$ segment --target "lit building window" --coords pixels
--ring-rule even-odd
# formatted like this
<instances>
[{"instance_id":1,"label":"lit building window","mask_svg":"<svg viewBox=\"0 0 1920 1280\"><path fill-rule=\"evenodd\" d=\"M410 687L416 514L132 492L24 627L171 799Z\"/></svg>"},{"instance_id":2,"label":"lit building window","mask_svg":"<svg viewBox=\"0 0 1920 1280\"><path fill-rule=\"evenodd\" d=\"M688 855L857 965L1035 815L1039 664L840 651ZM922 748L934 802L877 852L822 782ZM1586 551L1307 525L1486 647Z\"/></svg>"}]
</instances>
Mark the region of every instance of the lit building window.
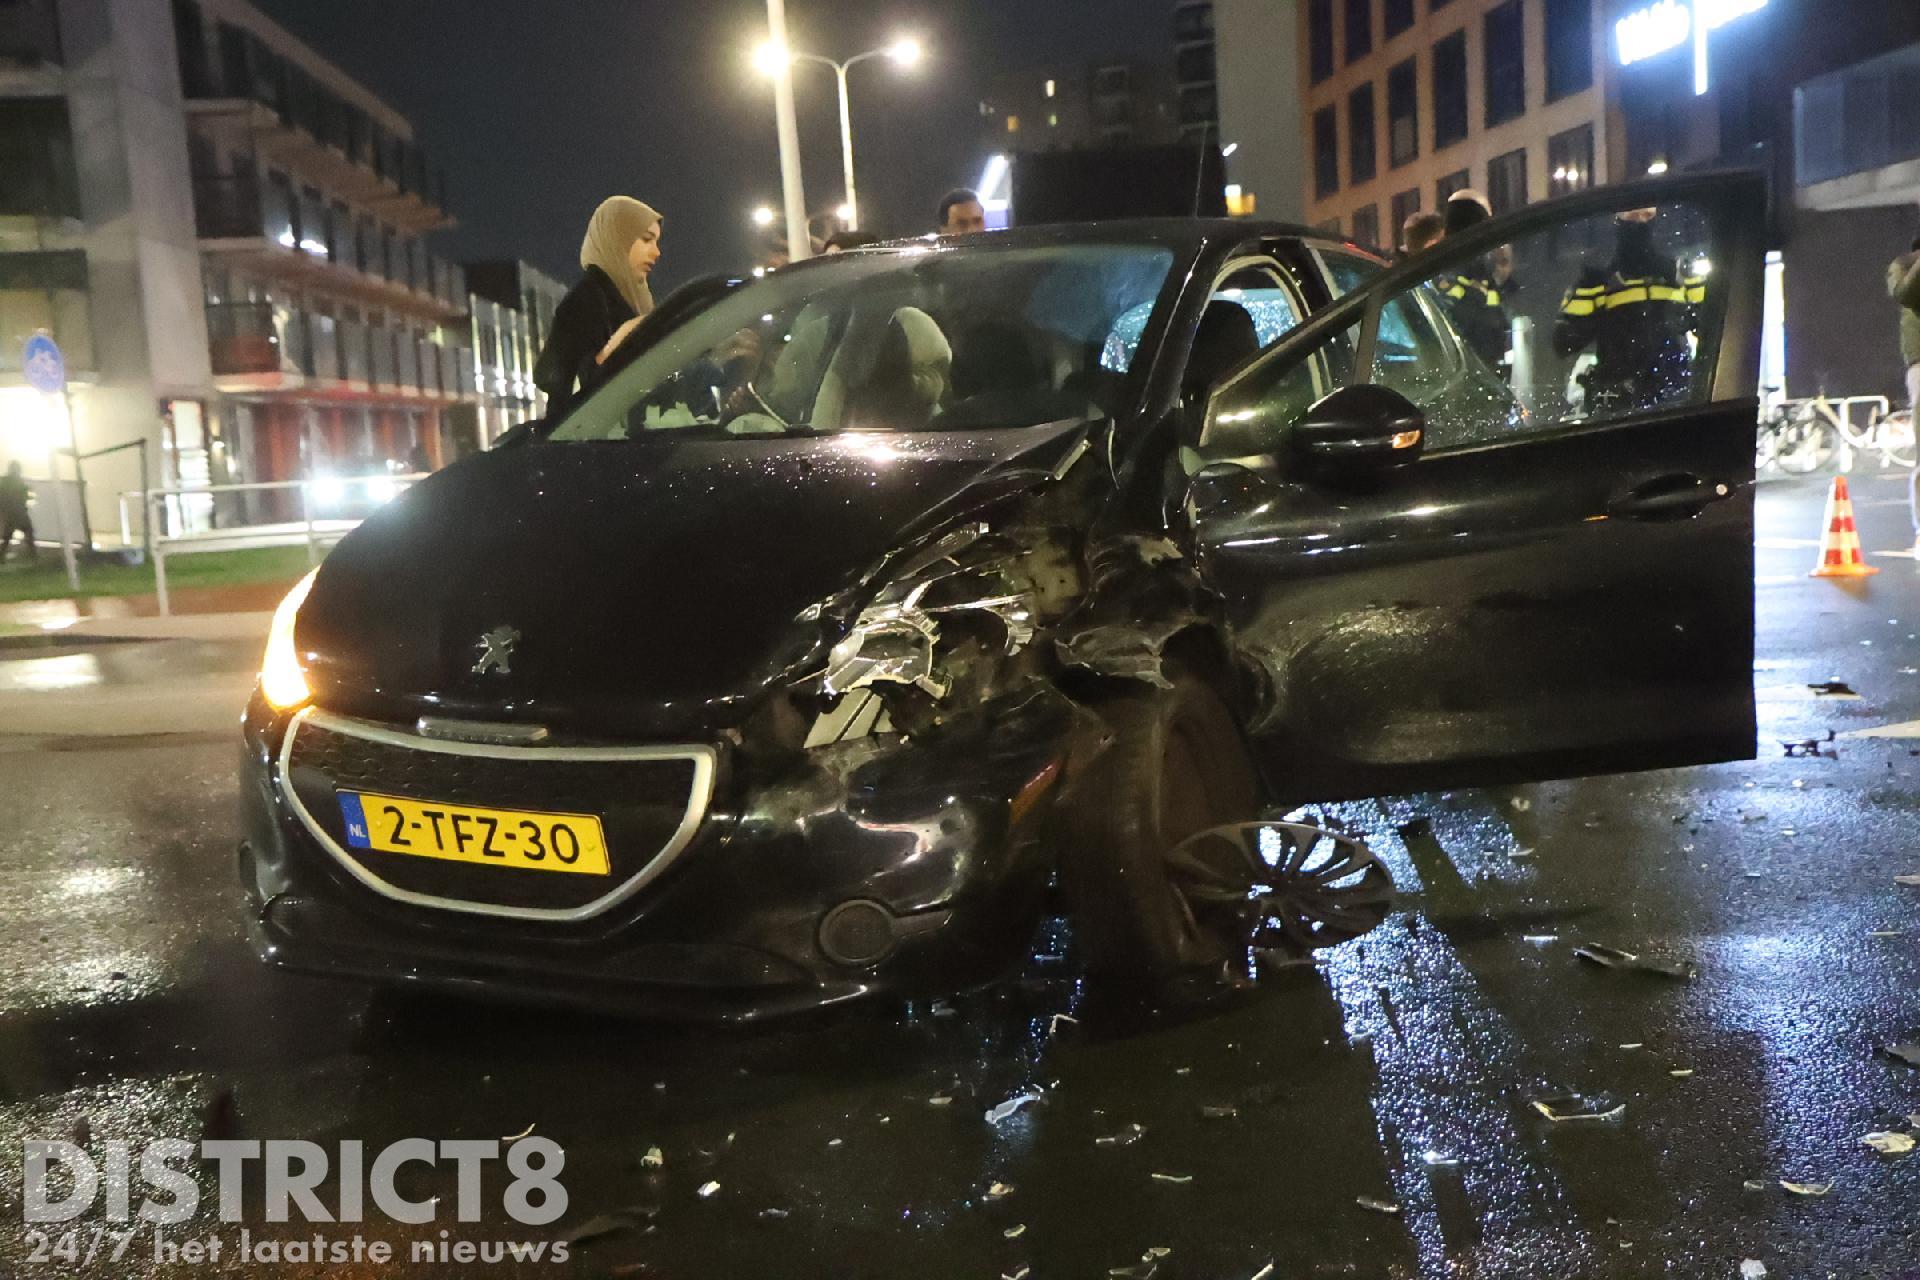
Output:
<instances>
[{"instance_id":1,"label":"lit building window","mask_svg":"<svg viewBox=\"0 0 1920 1280\"><path fill-rule=\"evenodd\" d=\"M1045 83L1045 96L1049 99L1055 98L1057 91L1057 86L1056 81L1052 79L1048 79Z\"/></svg>"},{"instance_id":2,"label":"lit building window","mask_svg":"<svg viewBox=\"0 0 1920 1280\"><path fill-rule=\"evenodd\" d=\"M1019 116L1010 114L1006 118L1006 132L1011 133L1018 132L1020 125Z\"/></svg>"}]
</instances>

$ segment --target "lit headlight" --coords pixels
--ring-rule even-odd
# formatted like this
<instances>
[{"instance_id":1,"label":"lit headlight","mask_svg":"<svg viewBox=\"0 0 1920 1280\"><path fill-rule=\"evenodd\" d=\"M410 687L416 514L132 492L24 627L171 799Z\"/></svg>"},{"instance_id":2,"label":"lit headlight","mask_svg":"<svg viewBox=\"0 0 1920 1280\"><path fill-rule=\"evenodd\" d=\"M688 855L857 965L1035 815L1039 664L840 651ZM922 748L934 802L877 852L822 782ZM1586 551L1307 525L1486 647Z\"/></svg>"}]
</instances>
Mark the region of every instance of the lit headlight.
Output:
<instances>
[{"instance_id":1,"label":"lit headlight","mask_svg":"<svg viewBox=\"0 0 1920 1280\"><path fill-rule=\"evenodd\" d=\"M259 679L262 695L276 710L287 711L304 704L312 695L294 643L294 629L299 609L309 593L316 574L316 569L303 577L289 592L276 609L272 621Z\"/></svg>"}]
</instances>

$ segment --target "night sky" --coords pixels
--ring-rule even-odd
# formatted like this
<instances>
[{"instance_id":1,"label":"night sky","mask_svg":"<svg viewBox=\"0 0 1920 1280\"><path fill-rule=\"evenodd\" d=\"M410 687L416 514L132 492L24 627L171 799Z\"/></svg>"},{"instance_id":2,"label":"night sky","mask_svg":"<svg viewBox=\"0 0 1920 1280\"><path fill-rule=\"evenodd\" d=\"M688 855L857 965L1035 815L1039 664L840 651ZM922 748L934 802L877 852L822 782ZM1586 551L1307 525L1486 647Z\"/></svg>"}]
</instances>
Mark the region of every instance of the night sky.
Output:
<instances>
[{"instance_id":1,"label":"night sky","mask_svg":"<svg viewBox=\"0 0 1920 1280\"><path fill-rule=\"evenodd\" d=\"M765 35L765 0L412 0L255 0L263 10L413 121L427 155L446 169L459 230L437 237L441 251L454 258L520 257L572 282L586 219L605 194L630 193L657 207L666 218L656 295L697 274L750 266L756 237L748 216L757 203L778 204L780 187L771 90L747 65L747 51ZM924 41L929 57L911 74L881 60L853 70L853 115L863 223L885 234L928 231L940 193L976 180L988 149L976 106L995 74L1053 60L1080 62L1116 56L1171 60L1170 0L788 0L794 47L842 58L910 33ZM840 200L837 110L831 71L802 64L796 78L809 207L827 210Z\"/></svg>"}]
</instances>

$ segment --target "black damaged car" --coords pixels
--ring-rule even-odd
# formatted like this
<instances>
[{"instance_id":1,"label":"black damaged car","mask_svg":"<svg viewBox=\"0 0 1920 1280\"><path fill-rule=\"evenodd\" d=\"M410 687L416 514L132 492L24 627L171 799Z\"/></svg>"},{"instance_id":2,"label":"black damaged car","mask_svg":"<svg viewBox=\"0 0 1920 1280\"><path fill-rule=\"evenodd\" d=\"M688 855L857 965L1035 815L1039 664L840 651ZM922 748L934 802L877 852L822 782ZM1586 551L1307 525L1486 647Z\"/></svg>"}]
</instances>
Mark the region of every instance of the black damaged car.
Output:
<instances>
[{"instance_id":1,"label":"black damaged car","mask_svg":"<svg viewBox=\"0 0 1920 1280\"><path fill-rule=\"evenodd\" d=\"M1723 760L1752 754L1752 490L1764 197L1757 177L1689 177L1587 193L1496 220L1400 266L1314 232L1231 220L1127 223L899 244L811 261L649 318L602 389L569 416L429 477L350 534L280 608L245 727L242 870L258 954L288 968L603 1007L744 1017L885 994L944 993L1006 973L1056 911L1089 969L1150 977L1244 961L1251 947L1315 947L1357 936L1388 910L1387 872L1355 839L1263 818L1306 801ZM1660 368L1595 371L1608 348L1579 349L1582 282L1622 267L1631 240L1653 310L1626 300L1608 323L1677 325ZM1460 339L1445 285L1511 247L1510 349L1478 354Z\"/></svg>"}]
</instances>

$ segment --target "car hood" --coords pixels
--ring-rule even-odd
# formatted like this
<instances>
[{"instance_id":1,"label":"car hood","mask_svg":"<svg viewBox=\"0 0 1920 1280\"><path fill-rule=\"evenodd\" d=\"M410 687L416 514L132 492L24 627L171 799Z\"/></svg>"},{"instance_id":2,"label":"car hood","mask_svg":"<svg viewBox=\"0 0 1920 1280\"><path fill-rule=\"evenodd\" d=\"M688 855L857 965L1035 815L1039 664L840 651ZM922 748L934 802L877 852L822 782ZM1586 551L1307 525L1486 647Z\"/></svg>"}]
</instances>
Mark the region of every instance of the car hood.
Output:
<instances>
[{"instance_id":1,"label":"car hood","mask_svg":"<svg viewBox=\"0 0 1920 1280\"><path fill-rule=\"evenodd\" d=\"M352 533L329 555L298 618L295 637L319 705L350 714L403 722L424 715L529 722L584 735L705 734L741 721L764 692L822 654L868 580L898 550L915 545L981 506L1048 481L1079 454L1089 424L1071 423L972 432L848 433L809 438L655 439L617 443L540 444L477 455L425 480ZM482 665L486 636L512 632L503 660Z\"/></svg>"}]
</instances>

